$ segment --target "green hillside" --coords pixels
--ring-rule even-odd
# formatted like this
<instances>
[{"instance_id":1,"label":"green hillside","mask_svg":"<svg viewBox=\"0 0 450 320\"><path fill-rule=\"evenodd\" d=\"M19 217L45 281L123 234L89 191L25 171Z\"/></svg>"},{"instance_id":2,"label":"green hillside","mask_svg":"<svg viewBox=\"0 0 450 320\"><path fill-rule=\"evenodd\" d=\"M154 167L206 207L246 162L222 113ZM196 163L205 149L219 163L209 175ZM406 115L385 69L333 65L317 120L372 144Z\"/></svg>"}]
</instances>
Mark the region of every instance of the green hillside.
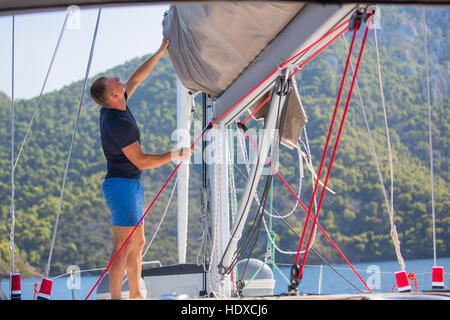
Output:
<instances>
[{"instance_id":1,"label":"green hillside","mask_svg":"<svg viewBox=\"0 0 450 320\"><path fill-rule=\"evenodd\" d=\"M402 252L405 259L432 258L432 226L425 62L421 9L413 7L401 8L387 6L381 8L382 28L378 33L382 72L394 162L394 207ZM47 262L65 165L83 83L79 81L42 97L40 108L15 174L16 266L22 273L43 272ZM319 221L351 262L391 260L396 257L389 233L389 220L358 96L355 89L329 184L337 195L326 194ZM82 269L102 267L107 264L112 246L109 214L103 200L100 188L107 166L101 147L98 123L99 108L89 97L82 109L66 185L51 269L53 275L64 273L68 265L76 264ZM428 37L432 99L433 144L438 257L450 257L449 174L450 73L449 42L450 10L441 8L427 9ZM346 51L343 39L339 39L297 74L299 90L309 120L307 130L314 165L317 171L345 61ZM129 105L140 127L144 152L149 153L165 152L175 147L170 135L176 127L176 77L167 55L158 63L150 77L140 86L130 100ZM389 165L384 120L379 88L373 31L371 30L358 76L358 80L381 167L386 189L390 192ZM7 94L0 93L0 272L10 272L11 254L9 250L10 216L10 140L11 102ZM159 260L164 264L177 263L176 216L176 194L167 216L145 260ZM188 262L195 262L199 243L199 194L201 165L191 165ZM174 169L174 164L144 172L145 204L149 204ZM16 101L15 144L17 154L36 102L34 99ZM280 171L293 189L297 190L299 171L296 152L282 147ZM173 180L145 219L146 238L150 240L164 210L173 184ZM278 246L287 252L297 250L299 238L278 220L274 225ZM288 213L296 201L276 177L274 183L274 208L281 213ZM138 57L102 74L126 79L147 57ZM319 231L314 248L329 261L342 263L337 253ZM287 221L301 234L305 214L299 206ZM312 188L309 172L305 172L301 198L308 206ZM261 258L265 251L266 235L262 229L260 244L253 255ZM294 256L276 253L276 261L292 263ZM311 253L309 263L319 262L318 257ZM254 127L261 125L251 119L247 126ZM237 176L237 188L243 187L243 180ZM359 51L362 35L361 31L355 49ZM94 75L88 85L98 76Z\"/></svg>"}]
</instances>

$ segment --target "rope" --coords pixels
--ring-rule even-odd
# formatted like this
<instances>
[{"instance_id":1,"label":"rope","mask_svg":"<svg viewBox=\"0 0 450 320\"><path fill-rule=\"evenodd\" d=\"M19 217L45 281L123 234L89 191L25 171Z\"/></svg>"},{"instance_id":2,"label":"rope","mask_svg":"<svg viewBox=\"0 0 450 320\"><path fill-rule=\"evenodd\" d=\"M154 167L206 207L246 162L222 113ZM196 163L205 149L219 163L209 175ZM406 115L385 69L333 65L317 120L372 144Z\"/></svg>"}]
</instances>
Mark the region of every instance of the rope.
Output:
<instances>
[{"instance_id":1,"label":"rope","mask_svg":"<svg viewBox=\"0 0 450 320\"><path fill-rule=\"evenodd\" d=\"M213 144L215 145L214 160L213 164L214 168L214 188L215 192L214 199L214 237L215 249L214 254L216 262L216 266L220 265L219 264L219 252L218 233L220 221L221 205L221 175L220 164L222 160L223 149L219 139L215 135ZM215 272L215 278L214 289L217 290L217 286L219 282L219 272Z\"/></svg>"},{"instance_id":2,"label":"rope","mask_svg":"<svg viewBox=\"0 0 450 320\"><path fill-rule=\"evenodd\" d=\"M324 184L324 188L327 184L332 167L341 135L345 119L348 109L354 85L364 49L366 42L370 24L372 19L372 14L370 14L369 19L367 23L365 32L361 47L352 81L345 106L344 111L339 128L329 166ZM359 24L359 18L356 21L356 26L351 45L345 69L348 70L349 62ZM312 230L316 229L315 228L325 192L322 192L320 198L316 215ZM306 260L308 249L304 255L297 278L297 282L301 277L303 269ZM364 284L371 293L372 291L346 258L342 255L346 261L352 269ZM339 94L339 97L342 93L342 88L345 77L344 75ZM309 237L307 249L312 237L312 231ZM336 114L338 103L336 105L335 112ZM311 212L311 203L310 208L308 212ZM318 179L320 179L320 174L318 174ZM315 190L317 186L317 182L315 188ZM302 243L300 242L300 248ZM345 75L347 72L345 70ZM298 261L297 258L296 265ZM326 152L323 153L326 155Z\"/></svg>"},{"instance_id":3,"label":"rope","mask_svg":"<svg viewBox=\"0 0 450 320\"><path fill-rule=\"evenodd\" d=\"M177 175L177 177L175 181L169 198L167 204L160 221L149 243L140 258L144 258L157 235L165 217L168 211L176 186L178 181L179 175ZM122 284L124 284L127 280L127 274L125 274Z\"/></svg>"},{"instance_id":4,"label":"rope","mask_svg":"<svg viewBox=\"0 0 450 320\"><path fill-rule=\"evenodd\" d=\"M60 33L57 43L52 56L50 64L48 69L38 98L35 106L33 114L31 118L25 135L14 164L14 170L15 170L21 155L31 129L33 122L38 110L43 92L46 86L47 81L51 70L62 38L65 30L69 14L69 11L67 11L62 27Z\"/></svg>"},{"instance_id":5,"label":"rope","mask_svg":"<svg viewBox=\"0 0 450 320\"><path fill-rule=\"evenodd\" d=\"M207 131L211 128L221 119L250 95L281 69L278 65L272 72L245 95L217 118L208 125L194 142L191 147L191 149L200 141ZM138 222L138 223L125 240L121 247L116 254L111 260L109 264L100 277L96 283L90 291L84 300L88 300L93 291L98 285L115 260L122 250L125 245L129 240L134 233L141 221ZM141 219L142 220L146 215L152 207L173 176L180 166L182 162L180 162L169 177L150 205L146 211ZM300 200L297 198L299 202Z\"/></svg>"},{"instance_id":6,"label":"rope","mask_svg":"<svg viewBox=\"0 0 450 320\"><path fill-rule=\"evenodd\" d=\"M207 195L205 189L201 188L200 191L200 207L201 217L199 218L200 226L202 233L199 239L200 243L200 247L197 256L197 265L203 264L204 271L206 272L206 265L209 261L210 257L207 253L208 253L211 246L211 237L209 229L209 211L207 205Z\"/></svg>"},{"instance_id":7,"label":"rope","mask_svg":"<svg viewBox=\"0 0 450 320\"><path fill-rule=\"evenodd\" d=\"M390 209L388 209L388 213L390 218L390 233L394 246L398 262L399 262L402 271L405 271L405 263L400 250L400 242L398 237L398 233L394 221L394 208L393 204L394 190L393 162L392 153L389 130L387 119L387 115L385 101L381 71L379 55L379 50L378 45L376 28L374 28L374 33L375 43L377 62L378 74L383 111L386 130L387 141L389 158L390 174Z\"/></svg>"},{"instance_id":8,"label":"rope","mask_svg":"<svg viewBox=\"0 0 450 320\"><path fill-rule=\"evenodd\" d=\"M390 209L389 202L386 189L384 184L384 180L381 172L380 165L376 150L374 141L373 136L371 132L370 126L368 122L367 116L364 105L361 92L358 83L357 79L356 82L355 82L360 102L360 104L364 120L367 130L374 158L376 164L377 172L379 177L380 183L384 197L387 210L389 215L390 215ZM345 36L344 35L343 39L346 46L348 49L348 45ZM351 63L351 67L354 73L354 68L352 62L349 63Z\"/></svg>"},{"instance_id":9,"label":"rope","mask_svg":"<svg viewBox=\"0 0 450 320\"><path fill-rule=\"evenodd\" d=\"M334 111L331 122L322 157L318 172L316 181L312 195L309 207L306 212L310 213L311 212L313 201L315 198L318 186L318 182L321 177L328 148L335 121L337 114L342 93L348 69L349 63L355 40L358 28L359 20L357 20L357 25L353 34L351 46L348 53L347 60L341 82L336 102ZM302 234L294 264L297 265L299 259L300 253L305 236L309 221L309 214L307 218L306 217L304 228ZM297 280L300 278L298 276ZM298 274L301 276L301 273Z\"/></svg>"},{"instance_id":10,"label":"rope","mask_svg":"<svg viewBox=\"0 0 450 320\"><path fill-rule=\"evenodd\" d=\"M249 160L244 146L245 143L244 138L244 134L238 129L238 140L241 152L243 156L247 172L247 175L250 175L250 170L251 172ZM264 210L265 214L271 217L283 219L288 217L294 212L298 205L298 202L296 202L293 209L288 213L284 215L274 215L269 212L266 210ZM302 176L300 171L299 189L297 195L299 197L300 197L302 186ZM255 199L258 205L260 204L260 200L259 198L255 196ZM242 175L247 181L248 177L249 176L246 177L242 174ZM301 158L299 158L299 162L301 163ZM278 171L274 170L275 174ZM259 194L258 191L257 194Z\"/></svg>"},{"instance_id":11,"label":"rope","mask_svg":"<svg viewBox=\"0 0 450 320\"><path fill-rule=\"evenodd\" d=\"M99 8L97 18L94 34L91 46L89 58L82 89L80 101L77 115L73 130L69 152L64 173L60 196L59 201L53 234L51 243L49 256L46 269L45 276L47 278L49 274L51 261L55 243L57 228L60 214L65 186L69 165L73 147L77 129L85 92L90 69L92 61L95 44L98 30L99 23L101 15L101 8Z\"/></svg>"},{"instance_id":12,"label":"rope","mask_svg":"<svg viewBox=\"0 0 450 320\"><path fill-rule=\"evenodd\" d=\"M230 200L231 204L231 221L233 225L237 214L237 199L235 182L234 169L234 147L233 138L231 133L234 128L230 125L226 131L226 138L228 142L229 152L226 152L227 156L227 160L229 171L229 183L231 198ZM232 288L233 295L235 294L235 290L234 279L238 279L237 268L233 268L231 272L231 276Z\"/></svg>"},{"instance_id":13,"label":"rope","mask_svg":"<svg viewBox=\"0 0 450 320\"><path fill-rule=\"evenodd\" d=\"M326 44L317 51L310 57L298 66L295 71L290 75L293 76L300 70L309 62L313 59L326 48L330 45L338 38L346 32L348 31L349 27L347 27L341 31L335 36Z\"/></svg>"},{"instance_id":14,"label":"rope","mask_svg":"<svg viewBox=\"0 0 450 320\"><path fill-rule=\"evenodd\" d=\"M142 255L142 258L146 255L149 249L157 235L165 217L168 211L172 198L174 194L175 189L178 181L179 175L177 175L176 179L173 186L171 193L167 202L167 204L160 221L149 243L144 251Z\"/></svg>"},{"instance_id":15,"label":"rope","mask_svg":"<svg viewBox=\"0 0 450 320\"><path fill-rule=\"evenodd\" d=\"M15 100L14 93L15 89L14 86L15 78L14 80L15 70L15 17L13 14L12 19L12 65L11 82L12 80L11 89L11 101L12 99L11 108L11 179L10 177L11 185L11 200L10 207L11 225L9 245L12 255L11 264L12 262L12 269L11 274L15 273L15 245L14 241L15 229L15 214L14 210L15 186L15 180L14 157L14 146L15 124Z\"/></svg>"},{"instance_id":16,"label":"rope","mask_svg":"<svg viewBox=\"0 0 450 320\"><path fill-rule=\"evenodd\" d=\"M423 19L424 37L424 45L426 60L425 58L426 64L427 94L428 118L429 151L430 167L430 173L432 200L432 208L433 242L433 252L434 266L438 265L437 264L436 229L435 216L435 203L434 180L433 157L432 130L431 104L430 91L429 66L429 61L427 45L426 22L425 8L422 8Z\"/></svg>"},{"instance_id":17,"label":"rope","mask_svg":"<svg viewBox=\"0 0 450 320\"><path fill-rule=\"evenodd\" d=\"M414 273L409 273L407 276L410 281L413 281L415 287L415 291L417 294L418 290L418 282L416 278ZM393 287L391 291L391 293L393 293L396 286L398 285L397 282L396 282Z\"/></svg>"},{"instance_id":18,"label":"rope","mask_svg":"<svg viewBox=\"0 0 450 320\"><path fill-rule=\"evenodd\" d=\"M339 29L343 26L347 24L350 20L351 19L347 19L335 28L333 29L309 46L292 57L282 64L281 63L281 67L284 67L293 61L297 59L302 55L307 52L312 48L319 43L324 39L329 36L333 33Z\"/></svg>"}]
</instances>

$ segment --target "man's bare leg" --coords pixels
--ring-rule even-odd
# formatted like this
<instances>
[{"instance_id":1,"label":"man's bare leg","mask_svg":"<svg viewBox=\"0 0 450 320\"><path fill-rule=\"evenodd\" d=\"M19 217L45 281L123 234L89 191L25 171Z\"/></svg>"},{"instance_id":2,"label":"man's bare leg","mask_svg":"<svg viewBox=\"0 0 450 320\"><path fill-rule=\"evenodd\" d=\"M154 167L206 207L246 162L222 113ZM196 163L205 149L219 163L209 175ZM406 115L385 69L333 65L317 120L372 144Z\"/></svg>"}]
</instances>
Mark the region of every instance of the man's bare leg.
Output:
<instances>
[{"instance_id":1,"label":"man's bare leg","mask_svg":"<svg viewBox=\"0 0 450 320\"><path fill-rule=\"evenodd\" d=\"M130 252L134 245L134 234L126 244L111 266L109 270L109 281L110 287L111 299L121 299L122 284L124 278L124 274L127 258ZM113 251L111 255L110 262L119 250L129 235L132 231L134 227L112 226L113 240Z\"/></svg>"},{"instance_id":2,"label":"man's bare leg","mask_svg":"<svg viewBox=\"0 0 450 320\"><path fill-rule=\"evenodd\" d=\"M129 286L130 298L135 299L143 299L144 297L140 289L140 284L142 265L142 253L145 242L144 230L144 226L143 224L137 228L133 236L133 245L129 253L127 258L125 267L127 272L128 284Z\"/></svg>"}]
</instances>

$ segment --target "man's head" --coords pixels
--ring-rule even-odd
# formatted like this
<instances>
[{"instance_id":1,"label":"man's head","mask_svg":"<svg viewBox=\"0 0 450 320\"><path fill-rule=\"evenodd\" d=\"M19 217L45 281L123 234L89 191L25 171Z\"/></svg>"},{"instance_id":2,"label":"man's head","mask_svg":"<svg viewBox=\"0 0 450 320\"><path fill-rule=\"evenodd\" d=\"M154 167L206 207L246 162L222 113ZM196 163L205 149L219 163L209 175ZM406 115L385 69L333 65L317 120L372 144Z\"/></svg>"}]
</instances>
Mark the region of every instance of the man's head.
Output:
<instances>
[{"instance_id":1,"label":"man's head","mask_svg":"<svg viewBox=\"0 0 450 320\"><path fill-rule=\"evenodd\" d=\"M124 95L125 89L125 85L121 83L119 78L104 77L100 77L93 82L90 89L90 95L94 101L98 104L108 108L112 107L123 106L125 102Z\"/></svg>"}]
</instances>

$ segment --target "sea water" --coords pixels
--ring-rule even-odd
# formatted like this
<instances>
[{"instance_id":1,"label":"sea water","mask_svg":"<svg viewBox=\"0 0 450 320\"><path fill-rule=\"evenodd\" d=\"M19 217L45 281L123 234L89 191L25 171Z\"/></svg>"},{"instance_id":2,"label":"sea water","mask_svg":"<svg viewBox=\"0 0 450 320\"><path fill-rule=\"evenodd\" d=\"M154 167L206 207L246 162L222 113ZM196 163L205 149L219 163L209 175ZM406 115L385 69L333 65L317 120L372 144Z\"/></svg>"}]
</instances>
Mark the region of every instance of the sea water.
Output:
<instances>
[{"instance_id":1,"label":"sea water","mask_svg":"<svg viewBox=\"0 0 450 320\"><path fill-rule=\"evenodd\" d=\"M334 270L327 265L307 265L304 270L304 274L298 286L298 292L314 294L358 293L369 290L348 265L333 265ZM393 291L398 292L395 286L395 272L401 271L398 261L391 261L387 262L361 263L352 265L364 281L373 292L385 293ZM83 276L72 279L67 276L58 277L53 279L53 284L51 300L84 300L101 275L94 276ZM410 260L405 262L407 274L414 273L419 291L431 290L431 274L433 263L432 258L422 260ZM290 266L278 266L272 269L276 283L273 294L280 294L287 293L290 270ZM22 278L22 300L33 300L35 284L40 285L42 278ZM445 289L450 289L450 258L443 258L437 260L437 266L444 266ZM9 279L2 279L0 286L9 299ZM89 299L95 301L95 290ZM415 284L411 281L412 291L415 291Z\"/></svg>"}]
</instances>

